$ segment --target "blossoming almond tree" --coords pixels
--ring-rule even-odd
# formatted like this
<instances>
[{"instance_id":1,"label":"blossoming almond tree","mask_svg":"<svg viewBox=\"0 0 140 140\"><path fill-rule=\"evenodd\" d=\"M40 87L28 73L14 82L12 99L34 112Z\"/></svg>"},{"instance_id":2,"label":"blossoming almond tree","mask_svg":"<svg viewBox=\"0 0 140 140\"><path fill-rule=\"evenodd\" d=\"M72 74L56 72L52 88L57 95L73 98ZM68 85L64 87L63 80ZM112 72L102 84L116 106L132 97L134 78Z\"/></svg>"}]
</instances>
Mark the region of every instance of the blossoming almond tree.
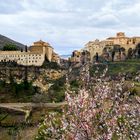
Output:
<instances>
[{"instance_id":1,"label":"blossoming almond tree","mask_svg":"<svg viewBox=\"0 0 140 140\"><path fill-rule=\"evenodd\" d=\"M79 88L79 92L75 95L74 91L70 90L68 75L67 78L67 84L66 82L67 89L65 99L67 102L67 107L63 108L61 113L53 112L47 114L44 122L40 124L38 136L35 138L38 140L112 140L138 140L139 136L140 122L139 112L140 113L139 107L138 96L131 95L130 89L134 86L126 82L123 78L119 81L110 81L104 80L106 71L107 73L107 68L105 69L103 74L99 78L95 77L90 77L89 68L86 64L81 70L81 75L78 80L82 82L81 88Z\"/></svg>"}]
</instances>

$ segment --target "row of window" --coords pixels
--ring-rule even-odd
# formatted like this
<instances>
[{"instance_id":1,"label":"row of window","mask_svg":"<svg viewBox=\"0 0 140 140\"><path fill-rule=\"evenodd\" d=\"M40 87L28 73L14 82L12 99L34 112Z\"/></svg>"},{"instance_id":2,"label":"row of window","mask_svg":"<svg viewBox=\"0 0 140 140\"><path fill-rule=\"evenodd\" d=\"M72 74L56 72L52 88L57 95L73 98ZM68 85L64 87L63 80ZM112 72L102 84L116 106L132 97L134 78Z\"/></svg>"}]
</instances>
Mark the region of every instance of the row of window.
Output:
<instances>
[{"instance_id":1,"label":"row of window","mask_svg":"<svg viewBox=\"0 0 140 140\"><path fill-rule=\"evenodd\" d=\"M41 56L41 54L37 55L39 54L30 54L28 55L0 55L0 57L26 57L33 56L31 57L37 56Z\"/></svg>"},{"instance_id":2,"label":"row of window","mask_svg":"<svg viewBox=\"0 0 140 140\"><path fill-rule=\"evenodd\" d=\"M18 63L37 63L39 61L35 60L30 61L26 62L28 61L21 61Z\"/></svg>"},{"instance_id":3,"label":"row of window","mask_svg":"<svg viewBox=\"0 0 140 140\"><path fill-rule=\"evenodd\" d=\"M30 59L28 60L32 59L36 59L37 60L42 58L40 57L32 57L34 58L28 57L30 58L26 58L24 59L20 58L17 60L25 60L25 59L27 60Z\"/></svg>"},{"instance_id":4,"label":"row of window","mask_svg":"<svg viewBox=\"0 0 140 140\"><path fill-rule=\"evenodd\" d=\"M32 61L28 61L28 63L36 63L39 61L35 60L35 62L33 59ZM6 61L8 60L0 60L0 62L10 62L10 60ZM27 63L26 61L21 61L18 63ZM11 62L12 62L12 61L11 60ZM13 62L14 62L14 61L13 60Z\"/></svg>"},{"instance_id":5,"label":"row of window","mask_svg":"<svg viewBox=\"0 0 140 140\"><path fill-rule=\"evenodd\" d=\"M29 58L24 58L25 59L41 59L41 57L27 57ZM11 57L5 56L0 56L0 59L9 58ZM23 58L22 56L22 58L18 58L18 60L23 60ZM10 58L12 59L16 59L16 57L14 58Z\"/></svg>"}]
</instances>

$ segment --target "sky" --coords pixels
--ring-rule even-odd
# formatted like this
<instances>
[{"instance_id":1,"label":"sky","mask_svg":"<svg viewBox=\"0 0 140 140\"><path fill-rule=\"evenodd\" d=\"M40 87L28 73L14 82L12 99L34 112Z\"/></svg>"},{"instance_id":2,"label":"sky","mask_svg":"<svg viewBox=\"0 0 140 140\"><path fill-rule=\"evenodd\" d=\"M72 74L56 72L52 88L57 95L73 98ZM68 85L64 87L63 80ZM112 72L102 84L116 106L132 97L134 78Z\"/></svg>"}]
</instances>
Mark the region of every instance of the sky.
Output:
<instances>
[{"instance_id":1,"label":"sky","mask_svg":"<svg viewBox=\"0 0 140 140\"><path fill-rule=\"evenodd\" d=\"M115 36L116 32L125 32L127 36L140 36L140 0L0 0L0 34L4 35L12 39L29 46L33 44L32 43L41 39L51 44L57 53L66 55L71 53L73 51L84 47L87 42L93 40L98 39L102 40L108 37Z\"/></svg>"}]
</instances>

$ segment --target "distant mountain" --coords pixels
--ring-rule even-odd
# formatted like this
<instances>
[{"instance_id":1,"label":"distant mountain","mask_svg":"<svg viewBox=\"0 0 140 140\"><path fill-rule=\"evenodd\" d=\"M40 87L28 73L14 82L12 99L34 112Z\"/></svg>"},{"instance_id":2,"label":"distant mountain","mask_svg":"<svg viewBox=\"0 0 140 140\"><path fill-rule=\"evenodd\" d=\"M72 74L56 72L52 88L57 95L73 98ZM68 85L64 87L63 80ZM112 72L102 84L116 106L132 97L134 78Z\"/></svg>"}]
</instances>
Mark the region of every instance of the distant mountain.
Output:
<instances>
[{"instance_id":1,"label":"distant mountain","mask_svg":"<svg viewBox=\"0 0 140 140\"><path fill-rule=\"evenodd\" d=\"M7 44L15 44L20 51L21 47L23 50L25 47L25 45L24 45L9 38L5 36L1 35L0 36L0 50L2 50L3 46Z\"/></svg>"},{"instance_id":2,"label":"distant mountain","mask_svg":"<svg viewBox=\"0 0 140 140\"><path fill-rule=\"evenodd\" d=\"M72 56L70 55L72 54L66 54L68 55L60 55L61 58L67 59Z\"/></svg>"}]
</instances>

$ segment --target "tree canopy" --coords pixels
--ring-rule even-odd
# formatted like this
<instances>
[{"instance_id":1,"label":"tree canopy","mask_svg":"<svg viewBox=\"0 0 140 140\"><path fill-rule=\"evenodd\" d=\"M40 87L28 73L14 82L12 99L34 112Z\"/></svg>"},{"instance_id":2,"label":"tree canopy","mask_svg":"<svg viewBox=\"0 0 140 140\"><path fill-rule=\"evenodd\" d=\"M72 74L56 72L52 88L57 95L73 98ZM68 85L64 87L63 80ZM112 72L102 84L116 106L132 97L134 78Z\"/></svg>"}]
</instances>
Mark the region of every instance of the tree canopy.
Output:
<instances>
[{"instance_id":1,"label":"tree canopy","mask_svg":"<svg viewBox=\"0 0 140 140\"><path fill-rule=\"evenodd\" d=\"M4 44L3 51L13 51L18 50L16 45L14 44L6 44L5 46Z\"/></svg>"}]
</instances>

